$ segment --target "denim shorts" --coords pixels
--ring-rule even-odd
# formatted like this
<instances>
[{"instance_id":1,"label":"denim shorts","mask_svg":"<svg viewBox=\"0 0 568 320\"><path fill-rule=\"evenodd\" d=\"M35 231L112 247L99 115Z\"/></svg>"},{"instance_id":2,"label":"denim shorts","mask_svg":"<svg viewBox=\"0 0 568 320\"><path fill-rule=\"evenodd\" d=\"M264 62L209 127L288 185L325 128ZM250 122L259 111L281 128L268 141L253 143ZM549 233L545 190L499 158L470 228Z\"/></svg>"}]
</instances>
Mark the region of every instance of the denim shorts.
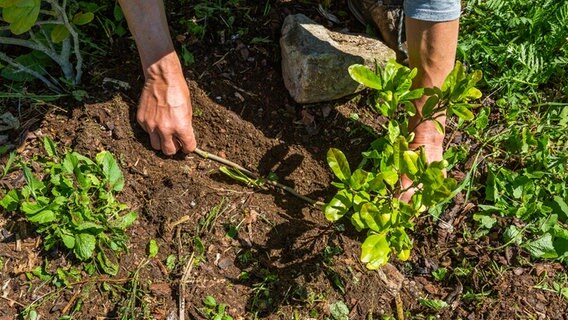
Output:
<instances>
[{"instance_id":1,"label":"denim shorts","mask_svg":"<svg viewBox=\"0 0 568 320\"><path fill-rule=\"evenodd\" d=\"M411 18L419 20L436 22L451 21L459 18L461 10L461 5L460 0L404 0L404 9L405 15Z\"/></svg>"}]
</instances>

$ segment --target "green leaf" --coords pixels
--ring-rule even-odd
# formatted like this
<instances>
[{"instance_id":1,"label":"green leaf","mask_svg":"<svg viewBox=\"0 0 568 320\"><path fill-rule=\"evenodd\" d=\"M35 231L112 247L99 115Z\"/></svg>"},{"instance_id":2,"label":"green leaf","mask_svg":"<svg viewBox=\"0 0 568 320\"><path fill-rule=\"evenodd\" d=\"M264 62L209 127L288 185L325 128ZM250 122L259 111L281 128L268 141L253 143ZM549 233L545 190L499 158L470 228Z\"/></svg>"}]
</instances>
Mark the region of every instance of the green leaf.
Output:
<instances>
[{"instance_id":1,"label":"green leaf","mask_svg":"<svg viewBox=\"0 0 568 320\"><path fill-rule=\"evenodd\" d=\"M92 12L88 12L84 13L80 12L76 14L75 14L72 20L73 24L80 26L83 25L90 23L94 18L94 13Z\"/></svg>"},{"instance_id":2,"label":"green leaf","mask_svg":"<svg viewBox=\"0 0 568 320\"><path fill-rule=\"evenodd\" d=\"M554 247L551 234L548 233L536 240L528 242L523 246L533 257L540 258L547 258L551 259L559 257Z\"/></svg>"},{"instance_id":3,"label":"green leaf","mask_svg":"<svg viewBox=\"0 0 568 320\"><path fill-rule=\"evenodd\" d=\"M424 89L422 88L418 88L420 89L415 89L404 94L399 98L403 99L408 100L413 100L421 98L424 94Z\"/></svg>"},{"instance_id":4,"label":"green leaf","mask_svg":"<svg viewBox=\"0 0 568 320\"><path fill-rule=\"evenodd\" d=\"M366 263L366 267L371 270L377 269L387 263L388 261L391 250L388 242L384 234L370 234L362 244L361 262Z\"/></svg>"},{"instance_id":5,"label":"green leaf","mask_svg":"<svg viewBox=\"0 0 568 320\"><path fill-rule=\"evenodd\" d=\"M85 231L92 234L96 234L99 233L104 230L104 227L103 226L96 223L85 221L87 222L83 222L77 226L77 230L80 231Z\"/></svg>"},{"instance_id":6,"label":"green leaf","mask_svg":"<svg viewBox=\"0 0 568 320\"><path fill-rule=\"evenodd\" d=\"M440 311L441 309L449 307L448 303L442 300L436 299L429 299L419 298L419 303L424 306L429 308L435 311Z\"/></svg>"},{"instance_id":7,"label":"green leaf","mask_svg":"<svg viewBox=\"0 0 568 320\"><path fill-rule=\"evenodd\" d=\"M356 65L352 65L347 69L352 79L368 87L373 89L382 90L383 87L381 78L367 66L358 64L354 64Z\"/></svg>"},{"instance_id":8,"label":"green leaf","mask_svg":"<svg viewBox=\"0 0 568 320\"><path fill-rule=\"evenodd\" d=\"M0 205L5 209L10 212L16 210L20 202L20 196L18 192L14 189L11 189L0 201Z\"/></svg>"},{"instance_id":9,"label":"green leaf","mask_svg":"<svg viewBox=\"0 0 568 320\"><path fill-rule=\"evenodd\" d=\"M81 260L85 261L91 258L95 248L96 244L96 237L91 234L85 233L75 234L75 243L74 252L76 257Z\"/></svg>"},{"instance_id":10,"label":"green leaf","mask_svg":"<svg viewBox=\"0 0 568 320\"><path fill-rule=\"evenodd\" d=\"M428 97L422 108L422 116L425 118L432 116L432 112L439 102L439 97L435 95Z\"/></svg>"},{"instance_id":11,"label":"green leaf","mask_svg":"<svg viewBox=\"0 0 568 320\"><path fill-rule=\"evenodd\" d=\"M441 134L445 134L445 132L444 125L439 121L435 119L432 120L434 124L437 131Z\"/></svg>"},{"instance_id":12,"label":"green leaf","mask_svg":"<svg viewBox=\"0 0 568 320\"><path fill-rule=\"evenodd\" d=\"M120 169L115 159L111 153L107 151L104 151L96 155L96 160L98 164L102 166L103 173L108 180L110 185L111 189L115 191L121 191L124 186L124 178Z\"/></svg>"},{"instance_id":13,"label":"green leaf","mask_svg":"<svg viewBox=\"0 0 568 320\"><path fill-rule=\"evenodd\" d=\"M523 242L523 237L521 231L514 225L510 225L505 231L503 235L505 243L511 243L519 245Z\"/></svg>"},{"instance_id":14,"label":"green leaf","mask_svg":"<svg viewBox=\"0 0 568 320\"><path fill-rule=\"evenodd\" d=\"M339 301L330 305L330 313L333 318L333 320L349 320L349 313L350 313L349 309L345 304L344 302L340 301Z\"/></svg>"},{"instance_id":15,"label":"green leaf","mask_svg":"<svg viewBox=\"0 0 568 320\"><path fill-rule=\"evenodd\" d=\"M56 220L56 216L54 212L51 210L42 210L42 211L32 214L26 214L27 219L31 222L33 223L40 224L46 224L52 222Z\"/></svg>"},{"instance_id":16,"label":"green leaf","mask_svg":"<svg viewBox=\"0 0 568 320\"><path fill-rule=\"evenodd\" d=\"M211 308L215 308L217 304L217 303L214 297L209 295L204 298L203 303L204 305Z\"/></svg>"},{"instance_id":17,"label":"green leaf","mask_svg":"<svg viewBox=\"0 0 568 320\"><path fill-rule=\"evenodd\" d=\"M406 170L407 168L407 173L409 173L413 175L417 173L418 169L417 164L419 156L416 152L409 150L403 152L403 159Z\"/></svg>"},{"instance_id":18,"label":"green leaf","mask_svg":"<svg viewBox=\"0 0 568 320\"><path fill-rule=\"evenodd\" d=\"M378 209L374 204L370 203L364 203L361 208L359 214L361 220L367 228L379 232L383 230L374 218L377 218L377 220L380 213Z\"/></svg>"},{"instance_id":19,"label":"green leaf","mask_svg":"<svg viewBox=\"0 0 568 320\"><path fill-rule=\"evenodd\" d=\"M348 161L343 153L338 149L334 148L330 148L327 153L327 161L332 171L341 181L345 181L351 177L351 172Z\"/></svg>"},{"instance_id":20,"label":"green leaf","mask_svg":"<svg viewBox=\"0 0 568 320\"><path fill-rule=\"evenodd\" d=\"M464 98L469 99L479 99L482 97L482 93L479 89L475 88L469 88L467 92L465 94Z\"/></svg>"},{"instance_id":21,"label":"green leaf","mask_svg":"<svg viewBox=\"0 0 568 320\"><path fill-rule=\"evenodd\" d=\"M31 188L32 194L36 195L36 193L41 192L45 187L45 186L42 181L38 180L28 167L26 165L22 165L22 168L27 185Z\"/></svg>"},{"instance_id":22,"label":"green leaf","mask_svg":"<svg viewBox=\"0 0 568 320\"><path fill-rule=\"evenodd\" d=\"M37 20L40 10L41 4L41 0L34 0L30 1L24 0L20 0L17 4L3 9L3 20L10 23L10 31L16 35L20 35L30 30Z\"/></svg>"},{"instance_id":23,"label":"green leaf","mask_svg":"<svg viewBox=\"0 0 568 320\"><path fill-rule=\"evenodd\" d=\"M68 29L63 25L56 25L52 30L50 36L53 43L58 43L62 42L70 36L70 33Z\"/></svg>"},{"instance_id":24,"label":"green leaf","mask_svg":"<svg viewBox=\"0 0 568 320\"><path fill-rule=\"evenodd\" d=\"M53 140L51 139L47 136L45 136L43 141L44 147L45 150L48 155L48 156L53 157L57 155L56 146Z\"/></svg>"},{"instance_id":25,"label":"green leaf","mask_svg":"<svg viewBox=\"0 0 568 320\"><path fill-rule=\"evenodd\" d=\"M159 249L157 242L153 239L149 241L148 248L148 256L149 258L153 258L156 257L157 253L158 253Z\"/></svg>"},{"instance_id":26,"label":"green leaf","mask_svg":"<svg viewBox=\"0 0 568 320\"><path fill-rule=\"evenodd\" d=\"M66 248L67 247L69 249L73 249L75 245L75 237L72 235L62 232L61 234L61 238Z\"/></svg>"},{"instance_id":27,"label":"green leaf","mask_svg":"<svg viewBox=\"0 0 568 320\"><path fill-rule=\"evenodd\" d=\"M137 218L138 217L136 212L132 211L122 216L114 222L112 223L113 227L123 230L124 230L130 226Z\"/></svg>"},{"instance_id":28,"label":"green leaf","mask_svg":"<svg viewBox=\"0 0 568 320\"><path fill-rule=\"evenodd\" d=\"M118 265L114 263L109 259L108 258L104 252L99 252L97 255L97 261L102 270L107 274L114 276L118 273L119 267Z\"/></svg>"},{"instance_id":29,"label":"green leaf","mask_svg":"<svg viewBox=\"0 0 568 320\"><path fill-rule=\"evenodd\" d=\"M382 178L383 176L384 181L392 187L394 187L398 181L399 177L395 169L391 167L388 167L387 169L382 172L381 171Z\"/></svg>"},{"instance_id":30,"label":"green leaf","mask_svg":"<svg viewBox=\"0 0 568 320\"><path fill-rule=\"evenodd\" d=\"M480 223L481 227L485 228L486 229L490 229L494 226L497 221L496 219L487 214L474 214L473 217L474 221L476 221Z\"/></svg>"},{"instance_id":31,"label":"green leaf","mask_svg":"<svg viewBox=\"0 0 568 320\"><path fill-rule=\"evenodd\" d=\"M19 2L21 2L21 0L0 0L0 8L5 8L10 7L15 5Z\"/></svg>"},{"instance_id":32,"label":"green leaf","mask_svg":"<svg viewBox=\"0 0 568 320\"><path fill-rule=\"evenodd\" d=\"M468 109L468 104L453 104L455 105L451 106L451 111L455 114L460 118L464 120L469 121L473 120L474 116L472 112Z\"/></svg>"},{"instance_id":33,"label":"green leaf","mask_svg":"<svg viewBox=\"0 0 568 320\"><path fill-rule=\"evenodd\" d=\"M352 175L349 180L349 184L353 190L359 190L366 182L369 173L361 169L356 169Z\"/></svg>"},{"instance_id":34,"label":"green leaf","mask_svg":"<svg viewBox=\"0 0 568 320\"><path fill-rule=\"evenodd\" d=\"M330 221L336 221L345 215L352 205L351 196L347 190L343 189L344 190L339 190L332 200L324 206L324 211L326 219Z\"/></svg>"}]
</instances>

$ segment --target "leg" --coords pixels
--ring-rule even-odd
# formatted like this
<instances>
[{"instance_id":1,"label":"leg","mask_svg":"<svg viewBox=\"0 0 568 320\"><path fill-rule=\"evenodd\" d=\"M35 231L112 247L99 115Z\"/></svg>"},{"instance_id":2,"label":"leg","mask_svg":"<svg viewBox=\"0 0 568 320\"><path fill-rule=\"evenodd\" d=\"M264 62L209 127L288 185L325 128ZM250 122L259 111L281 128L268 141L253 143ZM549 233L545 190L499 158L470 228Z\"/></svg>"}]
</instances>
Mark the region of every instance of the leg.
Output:
<instances>
[{"instance_id":1,"label":"leg","mask_svg":"<svg viewBox=\"0 0 568 320\"><path fill-rule=\"evenodd\" d=\"M406 17L406 24L408 51L410 67L419 69L413 83L414 87L441 87L446 77L454 66L458 35L459 25L458 19L441 22L424 21ZM429 121L417 125L421 119L421 111L426 99L421 99L416 102L418 113L409 120L409 129L416 134L410 148L417 148L424 145L428 161L438 161L443 159L443 144L444 136L437 131L433 122ZM409 190L401 195L401 200L408 202L414 192ZM403 189L409 186L413 183L404 176L402 181ZM445 115L437 119L445 126Z\"/></svg>"}]
</instances>

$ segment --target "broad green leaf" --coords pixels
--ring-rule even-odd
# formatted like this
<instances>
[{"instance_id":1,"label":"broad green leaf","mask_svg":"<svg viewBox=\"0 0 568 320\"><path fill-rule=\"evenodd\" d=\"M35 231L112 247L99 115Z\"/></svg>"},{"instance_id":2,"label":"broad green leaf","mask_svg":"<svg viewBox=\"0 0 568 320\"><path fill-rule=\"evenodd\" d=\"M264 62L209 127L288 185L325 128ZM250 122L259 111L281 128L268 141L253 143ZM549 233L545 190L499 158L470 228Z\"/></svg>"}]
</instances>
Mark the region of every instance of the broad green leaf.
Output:
<instances>
[{"instance_id":1,"label":"broad green leaf","mask_svg":"<svg viewBox=\"0 0 568 320\"><path fill-rule=\"evenodd\" d=\"M91 234L95 234L99 233L104 230L104 227L103 226L96 223L85 221L87 222L83 222L77 226L77 230L80 231L85 231Z\"/></svg>"},{"instance_id":2,"label":"broad green leaf","mask_svg":"<svg viewBox=\"0 0 568 320\"><path fill-rule=\"evenodd\" d=\"M0 0L0 8L5 8L13 6L22 1L20 0Z\"/></svg>"},{"instance_id":3,"label":"broad green leaf","mask_svg":"<svg viewBox=\"0 0 568 320\"><path fill-rule=\"evenodd\" d=\"M384 180L383 173L379 174L373 179L368 183L368 190L369 192L373 192L380 193L385 190L386 186Z\"/></svg>"},{"instance_id":4,"label":"broad green leaf","mask_svg":"<svg viewBox=\"0 0 568 320\"><path fill-rule=\"evenodd\" d=\"M435 311L439 311L442 309L449 307L448 303L443 300L435 299L429 299L419 298L419 303L424 306L429 308Z\"/></svg>"},{"instance_id":5,"label":"broad green leaf","mask_svg":"<svg viewBox=\"0 0 568 320\"><path fill-rule=\"evenodd\" d=\"M84 25L89 23L94 19L94 15L93 12L89 12L83 13L84 12L80 12L76 14L75 14L72 20L73 24L78 25Z\"/></svg>"},{"instance_id":6,"label":"broad green leaf","mask_svg":"<svg viewBox=\"0 0 568 320\"><path fill-rule=\"evenodd\" d=\"M336 221L345 215L352 205L351 196L347 190L344 189L337 192L337 193L331 201L324 206L324 211L326 218L330 221Z\"/></svg>"},{"instance_id":7,"label":"broad green leaf","mask_svg":"<svg viewBox=\"0 0 568 320\"><path fill-rule=\"evenodd\" d=\"M351 216L350 220L352 224L356 229L358 231L360 231L367 228L367 226L362 220L361 215L360 217L360 212L356 211L351 215Z\"/></svg>"},{"instance_id":8,"label":"broad green leaf","mask_svg":"<svg viewBox=\"0 0 568 320\"><path fill-rule=\"evenodd\" d=\"M45 150L48 155L48 156L53 157L57 155L56 146L53 140L47 136L45 136L43 141L44 147Z\"/></svg>"},{"instance_id":9,"label":"broad green leaf","mask_svg":"<svg viewBox=\"0 0 568 320\"><path fill-rule=\"evenodd\" d=\"M137 218L137 213L133 211L130 212L122 216L113 223L114 227L119 229L124 230L130 226Z\"/></svg>"},{"instance_id":10,"label":"broad green leaf","mask_svg":"<svg viewBox=\"0 0 568 320\"><path fill-rule=\"evenodd\" d=\"M69 249L73 249L75 245L75 237L72 235L67 234L63 232L61 234L61 238L66 248L67 247Z\"/></svg>"},{"instance_id":11,"label":"broad green leaf","mask_svg":"<svg viewBox=\"0 0 568 320\"><path fill-rule=\"evenodd\" d=\"M424 94L424 89L422 88L418 88L420 89L415 89L404 94L400 97L401 99L412 100L418 99L422 97Z\"/></svg>"},{"instance_id":12,"label":"broad green leaf","mask_svg":"<svg viewBox=\"0 0 568 320\"><path fill-rule=\"evenodd\" d=\"M48 209L32 214L26 214L27 219L31 222L33 223L40 224L46 224L52 222L56 220L56 216L55 213L51 210L46 210Z\"/></svg>"},{"instance_id":13,"label":"broad green leaf","mask_svg":"<svg viewBox=\"0 0 568 320\"><path fill-rule=\"evenodd\" d=\"M18 207L20 201L20 197L18 192L14 189L11 189L0 201L0 205L5 209L10 212L16 210Z\"/></svg>"},{"instance_id":14,"label":"broad green leaf","mask_svg":"<svg viewBox=\"0 0 568 320\"><path fill-rule=\"evenodd\" d=\"M469 121L473 120L474 116L472 112L468 109L468 104L453 104L455 105L451 106L451 111L455 114L460 118L464 120Z\"/></svg>"},{"instance_id":15,"label":"broad green leaf","mask_svg":"<svg viewBox=\"0 0 568 320\"><path fill-rule=\"evenodd\" d=\"M152 238L149 242L148 247L148 256L149 258L153 258L156 257L157 254L159 249L157 242L153 239Z\"/></svg>"},{"instance_id":16,"label":"broad green leaf","mask_svg":"<svg viewBox=\"0 0 568 320\"><path fill-rule=\"evenodd\" d=\"M41 192L45 187L44 183L36 178L31 171L30 168L25 165L22 165L22 168L27 185L29 186L34 196L37 194L35 193Z\"/></svg>"},{"instance_id":17,"label":"broad green leaf","mask_svg":"<svg viewBox=\"0 0 568 320\"><path fill-rule=\"evenodd\" d=\"M92 234L86 233L80 233L75 235L75 245L74 250L75 256L79 259L83 261L87 260L91 258L95 248L96 244L96 238Z\"/></svg>"},{"instance_id":18,"label":"broad green leaf","mask_svg":"<svg viewBox=\"0 0 568 320\"><path fill-rule=\"evenodd\" d=\"M432 112L439 102L439 100L438 96L434 95L432 95L427 99L422 108L422 116L426 118L432 116Z\"/></svg>"},{"instance_id":19,"label":"broad green leaf","mask_svg":"<svg viewBox=\"0 0 568 320\"><path fill-rule=\"evenodd\" d=\"M464 98L469 99L479 99L482 97L482 93L479 89L475 88L470 88L465 94Z\"/></svg>"},{"instance_id":20,"label":"broad green leaf","mask_svg":"<svg viewBox=\"0 0 568 320\"><path fill-rule=\"evenodd\" d=\"M334 320L349 320L349 316L350 312L348 307L346 306L344 302L340 301L339 301L330 305L330 313Z\"/></svg>"},{"instance_id":21,"label":"broad green leaf","mask_svg":"<svg viewBox=\"0 0 568 320\"><path fill-rule=\"evenodd\" d=\"M526 244L522 246L534 257L539 258L547 258L551 259L559 257L554 247L551 234L547 233L539 239L525 243Z\"/></svg>"},{"instance_id":22,"label":"broad green leaf","mask_svg":"<svg viewBox=\"0 0 568 320\"><path fill-rule=\"evenodd\" d=\"M380 213L378 209L374 204L370 203L367 203L363 204L359 213L362 222L370 229L378 232L383 231L381 227L377 222L378 217Z\"/></svg>"},{"instance_id":23,"label":"broad green leaf","mask_svg":"<svg viewBox=\"0 0 568 320\"><path fill-rule=\"evenodd\" d=\"M10 31L16 35L20 35L30 30L37 20L40 10L41 4L41 0L35 0L29 1L23 0L25 1L19 1L16 5L4 8L3 11L3 20L10 23Z\"/></svg>"},{"instance_id":24,"label":"broad green leaf","mask_svg":"<svg viewBox=\"0 0 568 320\"><path fill-rule=\"evenodd\" d=\"M560 211L559 214L565 220L567 220L568 218L568 205L562 197L558 196L554 196L554 201Z\"/></svg>"},{"instance_id":25,"label":"broad green leaf","mask_svg":"<svg viewBox=\"0 0 568 320\"><path fill-rule=\"evenodd\" d=\"M349 180L349 184L352 189L355 190L359 190L366 182L369 173L361 169L356 169L351 176Z\"/></svg>"},{"instance_id":26,"label":"broad green leaf","mask_svg":"<svg viewBox=\"0 0 568 320\"><path fill-rule=\"evenodd\" d=\"M208 297L207 295L205 299L204 297L203 304L206 306L211 308L215 308L217 305L217 303L214 297L209 295Z\"/></svg>"},{"instance_id":27,"label":"broad green leaf","mask_svg":"<svg viewBox=\"0 0 568 320\"><path fill-rule=\"evenodd\" d=\"M443 124L439 121L435 119L432 120L434 124L437 131L441 134L445 134L445 128Z\"/></svg>"},{"instance_id":28,"label":"broad green leaf","mask_svg":"<svg viewBox=\"0 0 568 320\"><path fill-rule=\"evenodd\" d=\"M111 189L115 191L121 191L124 186L124 178L120 169L115 159L111 153L107 151L103 151L96 156L97 163L102 166L103 173L108 180L110 185Z\"/></svg>"},{"instance_id":29,"label":"broad green leaf","mask_svg":"<svg viewBox=\"0 0 568 320\"><path fill-rule=\"evenodd\" d=\"M419 157L417 153L413 151L409 150L403 152L403 159L405 167L407 170L407 172L413 175L418 171L417 163Z\"/></svg>"},{"instance_id":30,"label":"broad green leaf","mask_svg":"<svg viewBox=\"0 0 568 320\"><path fill-rule=\"evenodd\" d=\"M348 161L343 153L338 149L334 148L330 148L327 153L327 161L332 171L341 181L345 181L351 177L351 172Z\"/></svg>"},{"instance_id":31,"label":"broad green leaf","mask_svg":"<svg viewBox=\"0 0 568 320\"><path fill-rule=\"evenodd\" d=\"M63 25L56 25L52 30L50 36L53 43L59 43L63 41L70 36L70 33L68 29Z\"/></svg>"},{"instance_id":32,"label":"broad green leaf","mask_svg":"<svg viewBox=\"0 0 568 320\"><path fill-rule=\"evenodd\" d=\"M388 261L391 250L388 242L384 234L370 234L365 240L362 245L361 262L366 263L366 267L371 270L377 269L387 263Z\"/></svg>"},{"instance_id":33,"label":"broad green leaf","mask_svg":"<svg viewBox=\"0 0 568 320\"><path fill-rule=\"evenodd\" d=\"M510 225L505 231L503 235L505 243L513 243L519 245L521 244L523 240L523 236L520 230L514 225Z\"/></svg>"},{"instance_id":34,"label":"broad green leaf","mask_svg":"<svg viewBox=\"0 0 568 320\"><path fill-rule=\"evenodd\" d=\"M381 173L382 177L383 177L384 181L392 187L394 187L398 181L399 177L395 169L391 167L388 167L386 170Z\"/></svg>"},{"instance_id":35,"label":"broad green leaf","mask_svg":"<svg viewBox=\"0 0 568 320\"><path fill-rule=\"evenodd\" d=\"M118 265L114 263L109 259L108 258L104 252L99 252L97 255L97 261L102 270L107 274L114 276L118 273L119 267Z\"/></svg>"},{"instance_id":36,"label":"broad green leaf","mask_svg":"<svg viewBox=\"0 0 568 320\"><path fill-rule=\"evenodd\" d=\"M354 64L356 65L352 65L347 69L352 79L368 87L373 89L382 90L383 86L381 78L367 66L358 64Z\"/></svg>"},{"instance_id":37,"label":"broad green leaf","mask_svg":"<svg viewBox=\"0 0 568 320\"><path fill-rule=\"evenodd\" d=\"M397 121L396 120L392 120L388 122L388 133L389 143L390 141L393 145L396 141L396 139L400 136L401 130L400 132L400 127Z\"/></svg>"}]
</instances>

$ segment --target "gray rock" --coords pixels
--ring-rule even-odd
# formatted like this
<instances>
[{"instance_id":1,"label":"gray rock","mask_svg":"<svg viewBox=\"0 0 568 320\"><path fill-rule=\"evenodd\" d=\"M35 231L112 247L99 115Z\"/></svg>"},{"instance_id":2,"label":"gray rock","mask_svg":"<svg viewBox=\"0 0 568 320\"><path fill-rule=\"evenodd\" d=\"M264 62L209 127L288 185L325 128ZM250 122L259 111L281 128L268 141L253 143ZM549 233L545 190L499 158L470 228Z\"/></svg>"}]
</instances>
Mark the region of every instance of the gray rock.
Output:
<instances>
[{"instance_id":1,"label":"gray rock","mask_svg":"<svg viewBox=\"0 0 568 320\"><path fill-rule=\"evenodd\" d=\"M334 100L357 92L365 88L350 78L348 72L348 67L353 64L363 64L373 67L376 61L379 65L383 65L390 59L395 59L395 52L379 41L365 36L339 33L330 31L302 14L289 15L285 20L282 27L282 36L280 40L282 60L282 69L284 81L286 87L296 102L301 103L311 103Z\"/></svg>"}]
</instances>

